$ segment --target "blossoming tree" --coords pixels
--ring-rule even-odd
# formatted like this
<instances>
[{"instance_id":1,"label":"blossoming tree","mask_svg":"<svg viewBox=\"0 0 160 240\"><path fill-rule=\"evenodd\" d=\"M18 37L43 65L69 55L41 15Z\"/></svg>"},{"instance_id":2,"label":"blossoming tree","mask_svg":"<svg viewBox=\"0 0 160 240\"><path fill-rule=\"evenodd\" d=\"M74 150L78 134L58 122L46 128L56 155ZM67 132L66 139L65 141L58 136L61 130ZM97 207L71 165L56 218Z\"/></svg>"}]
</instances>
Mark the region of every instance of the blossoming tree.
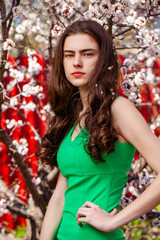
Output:
<instances>
[{"instance_id":1,"label":"blossoming tree","mask_svg":"<svg viewBox=\"0 0 160 240\"><path fill-rule=\"evenodd\" d=\"M54 46L58 37L71 22L78 19L91 19L100 23L109 33L113 37L115 46L119 55L122 77L121 86L123 94L129 99L142 111L152 130L159 136L160 118L159 112L160 108L160 72L157 71L160 66L159 54L160 56L160 28L159 30L160 1L156 0L71 0L46 0L42 1L38 0L26 0L22 1L18 0L0 0L0 12L1 16L0 29L0 39L1 43L0 58L0 138L1 142L0 147L1 152L0 156L8 155L7 171L12 178L11 182L6 184L3 177L3 173L1 173L0 185L0 215L2 216L8 211L12 212L29 219L31 226L31 239L37 238L44 212L54 184L48 192L49 179L54 180L57 175L57 169L53 169L49 175L42 168L38 170L38 158L34 155L39 148L41 139L46 127L46 119L50 110L46 96L46 85L45 80L48 76L51 68L54 51ZM154 179L155 175L147 166L144 159L137 153L129 176L129 180L125 189L122 201L122 207L138 196L145 187ZM142 218L153 216L154 218L153 224L159 225L159 213L155 210ZM26 194L20 192L20 185L25 183L27 187ZM15 170L17 173L17 166L19 173L15 175Z\"/></svg>"}]
</instances>

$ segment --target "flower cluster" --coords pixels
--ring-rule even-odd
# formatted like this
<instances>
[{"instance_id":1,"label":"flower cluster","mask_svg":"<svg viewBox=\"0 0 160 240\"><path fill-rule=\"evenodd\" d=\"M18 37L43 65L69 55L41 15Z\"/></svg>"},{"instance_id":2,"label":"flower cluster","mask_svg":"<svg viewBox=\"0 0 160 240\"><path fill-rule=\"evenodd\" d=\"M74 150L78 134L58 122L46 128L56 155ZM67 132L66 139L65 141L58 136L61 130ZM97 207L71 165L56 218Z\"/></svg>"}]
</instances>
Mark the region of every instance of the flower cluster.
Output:
<instances>
[{"instance_id":1,"label":"flower cluster","mask_svg":"<svg viewBox=\"0 0 160 240\"><path fill-rule=\"evenodd\" d=\"M12 39L6 39L6 40L3 44L2 46L3 50L8 51L9 51L16 46L15 45L15 44Z\"/></svg>"},{"instance_id":2,"label":"flower cluster","mask_svg":"<svg viewBox=\"0 0 160 240\"><path fill-rule=\"evenodd\" d=\"M21 16L23 12L23 11L22 7L18 6L16 7L14 7L12 11L13 11L13 16L16 17L21 17Z\"/></svg>"},{"instance_id":3,"label":"flower cluster","mask_svg":"<svg viewBox=\"0 0 160 240\"><path fill-rule=\"evenodd\" d=\"M29 149L28 146L27 140L25 138L21 138L19 141L19 142L16 140L13 141L13 143L16 147L19 153L23 156L27 154Z\"/></svg>"},{"instance_id":4,"label":"flower cluster","mask_svg":"<svg viewBox=\"0 0 160 240\"><path fill-rule=\"evenodd\" d=\"M12 129L13 127L16 128L18 126L23 126L23 124L22 120L21 120L16 121L15 119L8 120L10 119L6 119L5 124L6 122L6 126L8 129Z\"/></svg>"},{"instance_id":5,"label":"flower cluster","mask_svg":"<svg viewBox=\"0 0 160 240\"><path fill-rule=\"evenodd\" d=\"M29 67L28 65L28 72L30 78L32 75L38 75L41 70L42 70L42 66L37 62L37 57L33 56L29 57L28 58L28 63Z\"/></svg>"},{"instance_id":6,"label":"flower cluster","mask_svg":"<svg viewBox=\"0 0 160 240\"><path fill-rule=\"evenodd\" d=\"M75 12L73 8L68 4L63 4L62 9L62 16L67 17L69 19L73 16Z\"/></svg>"},{"instance_id":7,"label":"flower cluster","mask_svg":"<svg viewBox=\"0 0 160 240\"><path fill-rule=\"evenodd\" d=\"M52 28L51 32L53 36L57 36L61 35L62 31L62 27L56 24L55 26L54 24L53 30Z\"/></svg>"}]
</instances>

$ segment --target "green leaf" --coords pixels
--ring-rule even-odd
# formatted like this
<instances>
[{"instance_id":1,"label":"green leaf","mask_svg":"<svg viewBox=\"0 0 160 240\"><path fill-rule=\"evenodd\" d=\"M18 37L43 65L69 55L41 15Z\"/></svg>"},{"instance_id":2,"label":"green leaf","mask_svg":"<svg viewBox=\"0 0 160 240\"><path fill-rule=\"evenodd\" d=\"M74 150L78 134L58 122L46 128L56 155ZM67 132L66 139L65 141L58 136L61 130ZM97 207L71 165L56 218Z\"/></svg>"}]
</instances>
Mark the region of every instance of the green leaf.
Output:
<instances>
[{"instance_id":1,"label":"green leaf","mask_svg":"<svg viewBox=\"0 0 160 240\"><path fill-rule=\"evenodd\" d=\"M25 235L27 230L26 231L26 226L22 225L23 226L17 226L17 227L16 231L14 235L15 235L15 237L21 238Z\"/></svg>"}]
</instances>

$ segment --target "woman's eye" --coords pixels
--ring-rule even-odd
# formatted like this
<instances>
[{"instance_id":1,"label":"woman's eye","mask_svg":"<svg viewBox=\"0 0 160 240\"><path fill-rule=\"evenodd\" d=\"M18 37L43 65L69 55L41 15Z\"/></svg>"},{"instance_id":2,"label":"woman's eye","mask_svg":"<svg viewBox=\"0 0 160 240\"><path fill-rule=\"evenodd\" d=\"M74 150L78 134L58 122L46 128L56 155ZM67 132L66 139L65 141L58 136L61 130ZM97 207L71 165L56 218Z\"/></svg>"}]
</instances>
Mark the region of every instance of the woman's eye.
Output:
<instances>
[{"instance_id":1,"label":"woman's eye","mask_svg":"<svg viewBox=\"0 0 160 240\"><path fill-rule=\"evenodd\" d=\"M85 53L84 55L89 57L94 55L91 53Z\"/></svg>"},{"instance_id":2,"label":"woman's eye","mask_svg":"<svg viewBox=\"0 0 160 240\"><path fill-rule=\"evenodd\" d=\"M73 57L73 54L65 54L64 56L67 58L69 58Z\"/></svg>"}]
</instances>

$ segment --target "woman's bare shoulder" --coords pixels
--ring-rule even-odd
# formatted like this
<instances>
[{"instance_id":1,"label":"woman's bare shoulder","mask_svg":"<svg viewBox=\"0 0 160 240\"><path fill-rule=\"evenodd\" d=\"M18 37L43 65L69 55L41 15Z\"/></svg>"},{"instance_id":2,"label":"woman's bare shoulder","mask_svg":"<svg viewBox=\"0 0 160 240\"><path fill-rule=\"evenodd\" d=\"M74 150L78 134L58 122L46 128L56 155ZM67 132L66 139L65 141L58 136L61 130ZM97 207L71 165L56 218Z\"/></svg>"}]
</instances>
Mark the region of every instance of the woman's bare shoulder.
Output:
<instances>
[{"instance_id":1,"label":"woman's bare shoulder","mask_svg":"<svg viewBox=\"0 0 160 240\"><path fill-rule=\"evenodd\" d=\"M114 119L115 118L116 119L120 117L129 117L129 114L138 114L138 113L140 114L138 110L135 107L133 103L132 103L127 99L123 97L117 97L113 102L111 107L111 111Z\"/></svg>"},{"instance_id":2,"label":"woman's bare shoulder","mask_svg":"<svg viewBox=\"0 0 160 240\"><path fill-rule=\"evenodd\" d=\"M119 109L119 107L128 107L126 106L130 107L130 106L134 107L134 105L126 98L122 96L119 96L115 98L112 104L112 109L113 111L117 109Z\"/></svg>"}]
</instances>

